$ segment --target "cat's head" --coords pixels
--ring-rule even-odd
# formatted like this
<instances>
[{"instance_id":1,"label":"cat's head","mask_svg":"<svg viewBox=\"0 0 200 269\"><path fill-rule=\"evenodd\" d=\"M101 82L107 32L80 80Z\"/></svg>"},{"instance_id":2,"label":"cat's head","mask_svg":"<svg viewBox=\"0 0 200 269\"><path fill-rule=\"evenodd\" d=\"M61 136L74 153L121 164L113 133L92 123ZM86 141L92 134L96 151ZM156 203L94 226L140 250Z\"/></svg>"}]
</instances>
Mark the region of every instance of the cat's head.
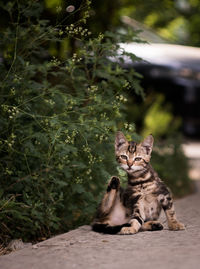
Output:
<instances>
[{"instance_id":1,"label":"cat's head","mask_svg":"<svg viewBox=\"0 0 200 269\"><path fill-rule=\"evenodd\" d=\"M132 141L127 141L123 133L121 132L117 132L115 142L115 152L116 158L121 167L122 168L128 173L130 174L135 172L144 170L147 166L150 161L153 144L154 140L152 135L150 135L144 139L141 143L137 143Z\"/></svg>"}]
</instances>

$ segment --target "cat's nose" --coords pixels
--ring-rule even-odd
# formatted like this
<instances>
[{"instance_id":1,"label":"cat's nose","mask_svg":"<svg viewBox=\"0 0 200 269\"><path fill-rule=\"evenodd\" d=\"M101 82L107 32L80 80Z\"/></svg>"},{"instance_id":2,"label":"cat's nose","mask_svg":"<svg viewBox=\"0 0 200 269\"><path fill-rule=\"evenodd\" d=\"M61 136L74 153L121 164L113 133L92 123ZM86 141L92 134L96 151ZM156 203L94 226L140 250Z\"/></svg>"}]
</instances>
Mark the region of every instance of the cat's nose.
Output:
<instances>
[{"instance_id":1,"label":"cat's nose","mask_svg":"<svg viewBox=\"0 0 200 269\"><path fill-rule=\"evenodd\" d=\"M127 163L127 164L130 169L133 164L133 161L128 160Z\"/></svg>"}]
</instances>

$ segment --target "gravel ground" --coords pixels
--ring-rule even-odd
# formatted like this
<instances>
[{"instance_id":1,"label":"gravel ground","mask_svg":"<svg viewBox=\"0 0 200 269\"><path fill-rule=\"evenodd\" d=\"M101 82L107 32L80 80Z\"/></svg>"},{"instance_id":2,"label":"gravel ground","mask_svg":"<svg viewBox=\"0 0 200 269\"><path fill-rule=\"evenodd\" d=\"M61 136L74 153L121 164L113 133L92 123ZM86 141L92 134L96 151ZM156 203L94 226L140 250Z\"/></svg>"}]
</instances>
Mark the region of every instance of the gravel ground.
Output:
<instances>
[{"instance_id":1,"label":"gravel ground","mask_svg":"<svg viewBox=\"0 0 200 269\"><path fill-rule=\"evenodd\" d=\"M147 232L143 232L133 235L103 235L91 231L90 226L82 226L79 228L24 249L0 257L0 268L3 269L63 269L70 268L92 269L97 268L104 269L116 269L120 268L133 269L154 268L165 269L197 269L200 265L200 181L196 181L197 189L196 193L176 201L175 206L178 218L182 222L186 225L186 231L169 231L163 214L160 219L164 222L165 229L161 231Z\"/></svg>"}]
</instances>

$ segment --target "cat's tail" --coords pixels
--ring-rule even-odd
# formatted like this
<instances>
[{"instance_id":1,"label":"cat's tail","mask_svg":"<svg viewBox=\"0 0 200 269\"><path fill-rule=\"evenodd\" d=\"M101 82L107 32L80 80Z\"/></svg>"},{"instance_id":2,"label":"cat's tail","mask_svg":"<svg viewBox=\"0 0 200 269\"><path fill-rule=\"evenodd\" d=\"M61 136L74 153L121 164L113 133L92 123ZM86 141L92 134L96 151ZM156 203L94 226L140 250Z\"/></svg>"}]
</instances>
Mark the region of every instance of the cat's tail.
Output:
<instances>
[{"instance_id":1,"label":"cat's tail","mask_svg":"<svg viewBox=\"0 0 200 269\"><path fill-rule=\"evenodd\" d=\"M122 228L123 227L130 227L131 225L130 223L126 223L122 225L111 226L107 224L95 223L93 224L92 225L92 230L96 232L107 234L117 234Z\"/></svg>"}]
</instances>

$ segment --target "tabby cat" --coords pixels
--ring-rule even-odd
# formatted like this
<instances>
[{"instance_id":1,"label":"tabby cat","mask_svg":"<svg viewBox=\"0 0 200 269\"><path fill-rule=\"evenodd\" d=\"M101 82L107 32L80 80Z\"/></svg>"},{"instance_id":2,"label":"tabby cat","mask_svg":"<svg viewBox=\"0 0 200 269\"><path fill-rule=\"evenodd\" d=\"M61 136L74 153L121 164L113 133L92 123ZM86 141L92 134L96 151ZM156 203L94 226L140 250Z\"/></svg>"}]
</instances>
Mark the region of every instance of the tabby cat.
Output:
<instances>
[{"instance_id":1,"label":"tabby cat","mask_svg":"<svg viewBox=\"0 0 200 269\"><path fill-rule=\"evenodd\" d=\"M181 230L185 229L184 225L177 220L174 208L172 197L170 191L159 177L150 164L151 154L154 140L152 135L150 135L139 144L133 141L128 142L122 132L118 132L116 135L115 144L115 150L116 158L120 166L127 172L128 178L128 183L126 189L122 189L119 178L113 176L109 183L105 194L97 211L97 214L92 226L93 231L111 234L134 234L140 231L144 231L163 230L163 225L158 220L161 211L163 208L168 222L168 226L170 230Z\"/></svg>"}]
</instances>

